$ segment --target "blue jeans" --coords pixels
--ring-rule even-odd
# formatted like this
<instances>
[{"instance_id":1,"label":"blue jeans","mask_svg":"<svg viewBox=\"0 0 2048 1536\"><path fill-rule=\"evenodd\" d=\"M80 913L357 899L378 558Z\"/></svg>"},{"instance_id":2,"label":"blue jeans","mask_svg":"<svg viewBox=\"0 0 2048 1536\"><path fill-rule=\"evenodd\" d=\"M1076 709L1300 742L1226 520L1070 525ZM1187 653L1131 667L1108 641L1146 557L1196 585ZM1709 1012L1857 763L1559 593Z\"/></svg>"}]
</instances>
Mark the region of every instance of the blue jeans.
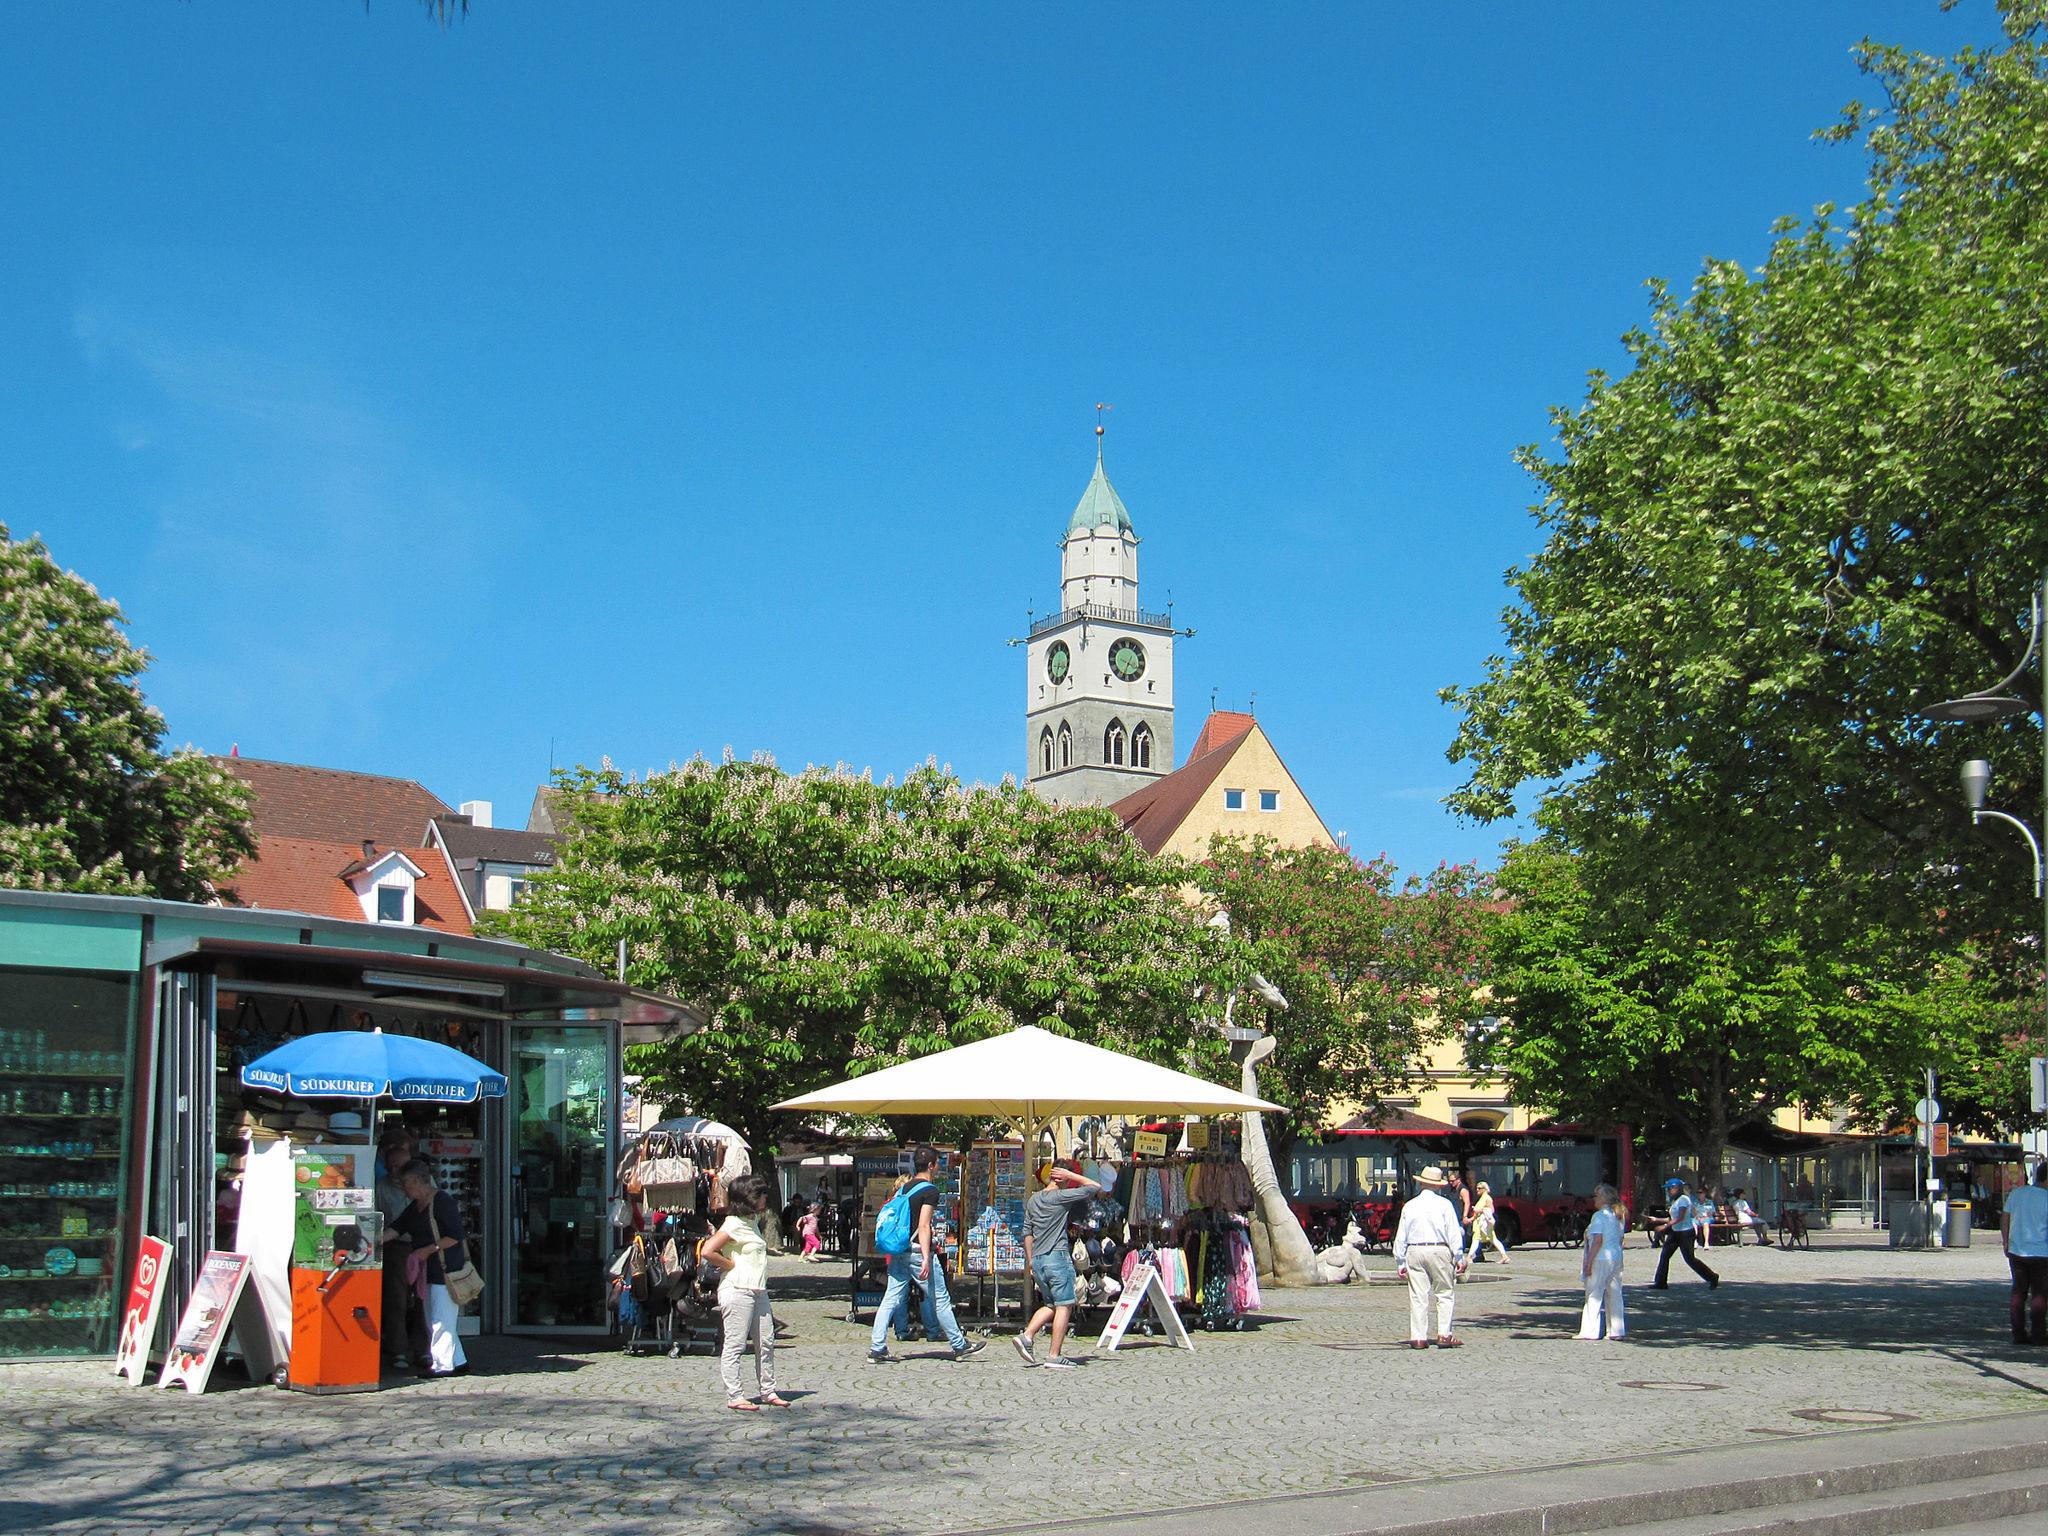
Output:
<instances>
[{"instance_id":1,"label":"blue jeans","mask_svg":"<svg viewBox=\"0 0 2048 1536\"><path fill-rule=\"evenodd\" d=\"M955 1318L943 1270L943 1260L937 1253L923 1282L924 1290L922 1317L927 1336L942 1332L955 1352L967 1348L968 1340ZM886 1351L889 1323L901 1307L905 1308L918 1257L915 1251L889 1256L885 1293L876 1313L871 1336L870 1352L879 1353Z\"/></svg>"}]
</instances>

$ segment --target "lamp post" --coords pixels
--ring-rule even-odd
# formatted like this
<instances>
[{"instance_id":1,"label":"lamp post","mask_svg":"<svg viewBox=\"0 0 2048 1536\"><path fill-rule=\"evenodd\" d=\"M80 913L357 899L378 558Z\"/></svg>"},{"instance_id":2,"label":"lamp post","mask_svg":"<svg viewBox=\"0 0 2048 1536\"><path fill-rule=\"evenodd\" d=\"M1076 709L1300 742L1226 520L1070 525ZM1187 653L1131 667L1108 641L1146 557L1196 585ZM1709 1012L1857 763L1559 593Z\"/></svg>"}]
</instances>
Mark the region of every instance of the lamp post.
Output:
<instances>
[{"instance_id":1,"label":"lamp post","mask_svg":"<svg viewBox=\"0 0 2048 1536\"><path fill-rule=\"evenodd\" d=\"M2026 648L2017 665L1999 682L1986 689L1919 709L1921 717L1938 722L1967 724L1988 723L2039 710L2043 721L2042 754L2042 798L2044 831L2048 831L2048 652L2044 652L2043 623L2048 617L2048 576L2044 576L2029 592L2030 621ZM2048 1034L2048 884L2044 884L2043 843L2024 819L2005 812L1984 808L1992 776L1989 761L1973 758L1961 768L1961 783L1974 826L1993 820L2010 826L2024 838L2033 859L2033 896L2043 904L2040 959L2043 969L2044 1034ZM2012 691L2017 680L2038 659L2040 692L2038 705Z\"/></svg>"}]
</instances>

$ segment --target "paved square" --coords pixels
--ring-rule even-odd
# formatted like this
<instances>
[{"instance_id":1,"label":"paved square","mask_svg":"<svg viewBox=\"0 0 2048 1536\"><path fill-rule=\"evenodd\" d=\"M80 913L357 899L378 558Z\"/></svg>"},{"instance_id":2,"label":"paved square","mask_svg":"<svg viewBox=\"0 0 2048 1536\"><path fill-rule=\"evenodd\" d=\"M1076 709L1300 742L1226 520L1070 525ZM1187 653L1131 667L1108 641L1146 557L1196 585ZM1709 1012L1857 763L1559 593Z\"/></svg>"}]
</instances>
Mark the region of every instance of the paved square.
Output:
<instances>
[{"instance_id":1,"label":"paved square","mask_svg":"<svg viewBox=\"0 0 2048 1536\"><path fill-rule=\"evenodd\" d=\"M1630 1343L1577 1343L1576 1254L1523 1248L1510 1269L1487 1265L1459 1293L1461 1352L1405 1349L1405 1290L1392 1283L1273 1293L1256 1332L1196 1335L1192 1355L1142 1339L1066 1375L1028 1370L1000 1343L973 1362L953 1363L942 1346L915 1345L892 1367L864 1363L865 1330L844 1323L843 1269L776 1260L771 1282L792 1335L777 1356L791 1411L741 1415L725 1410L712 1358L630 1358L576 1341L484 1340L472 1351L479 1375L366 1396L317 1398L249 1386L190 1396L125 1386L96 1364L0 1366L0 1531L306 1532L585 1529L673 1536L959 1532L1657 1451L1772 1441L1906 1416L1928 1423L2048 1405L2048 1356L2005 1343L2003 1262L1994 1237L1963 1253L1895 1253L1873 1245L1826 1238L1812 1252L1715 1251L1727 1283L1714 1294L1683 1270L1664 1293L1647 1289L1652 1260L1636 1236L1628 1256ZM1285 1502L1246 1513L1285 1530Z\"/></svg>"}]
</instances>

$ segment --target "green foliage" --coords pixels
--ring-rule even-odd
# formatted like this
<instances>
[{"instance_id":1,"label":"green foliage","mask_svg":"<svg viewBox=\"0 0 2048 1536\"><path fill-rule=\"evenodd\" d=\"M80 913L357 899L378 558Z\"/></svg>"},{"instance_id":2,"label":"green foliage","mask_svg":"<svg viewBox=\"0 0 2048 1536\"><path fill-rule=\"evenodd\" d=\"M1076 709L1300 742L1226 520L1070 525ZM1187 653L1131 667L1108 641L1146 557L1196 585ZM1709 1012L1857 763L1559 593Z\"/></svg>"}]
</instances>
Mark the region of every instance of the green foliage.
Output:
<instances>
[{"instance_id":1,"label":"green foliage","mask_svg":"<svg viewBox=\"0 0 2048 1536\"><path fill-rule=\"evenodd\" d=\"M1506 1015L1487 1065L1510 1084L1518 1102L1542 1107L1568 1121L1632 1123L1655 1145L1688 1147L1711 1164L1732 1130L1789 1105L1891 1104L1927 1038L1923 999L1856 955L1876 946L1806 945L1801 915L1778 904L1803 898L1778 886L1709 915L1693 904L1682 885L1594 893L1585 881L1586 863L1546 841L1510 848L1499 879L1508 903L1493 925L1492 948Z\"/></svg>"},{"instance_id":2,"label":"green foliage","mask_svg":"<svg viewBox=\"0 0 2048 1536\"><path fill-rule=\"evenodd\" d=\"M761 1147L784 1128L767 1106L830 1082L1030 1023L1163 1063L1230 1078L1219 1038L1194 1029L1198 995L1235 975L1234 949L1178 898L1184 869L1146 856L1107 811L1053 807L1014 785L968 789L930 765L897 784L820 768L789 776L767 761L696 762L636 781L605 767L560 776L569 831L556 868L536 878L497 932L609 967L624 938L632 980L708 1006L712 1026L689 1039L637 1052L631 1067L649 1075L648 1092L728 1122Z\"/></svg>"},{"instance_id":3,"label":"green foliage","mask_svg":"<svg viewBox=\"0 0 2048 1536\"><path fill-rule=\"evenodd\" d=\"M0 741L0 886L202 899L252 851L246 787L195 752L163 753L163 720L145 701L137 681L149 658L127 639L120 608L76 575L57 567L40 539L13 540L0 524Z\"/></svg>"},{"instance_id":4,"label":"green foliage","mask_svg":"<svg viewBox=\"0 0 2048 1536\"><path fill-rule=\"evenodd\" d=\"M2024 973L2018 943L2038 926L2009 846L1970 831L1954 778L1966 756L2038 763L2037 725L1932 726L1914 708L1995 680L2020 661L2029 586L2048 563L2048 64L2039 3L2006 5L2007 45L1943 60L1866 44L1861 58L1885 105L1851 108L1829 138L1862 140L1870 162L1870 195L1846 214L1783 222L1759 271L1709 261L1684 298L1653 282L1649 323L1625 339L1633 365L1620 378L1594 373L1583 405L1553 413L1557 450L1523 449L1547 542L1526 569L1511 572L1506 648L1476 685L1444 692L1465 714L1450 755L1471 769L1453 804L1481 820L1507 817L1532 790L1546 850L1521 855L1514 878L1542 889L1534 862L1565 857L1588 909L1566 926L1594 948L1570 965L1554 934L1549 972L1524 948L1519 983L1579 996L1621 1030L1626 1082L1595 1074L1615 1092L1639 1091L1662 1038L1670 1073L1692 1073L1713 1030L1728 1037L1716 1095L1726 1113L1842 1093L1903 1057L1932 1057L1931 1014L1903 1000L1961 945L1979 946L1981 986ZM1913 1041L1874 1041L1856 1001L1881 993ZM1642 1109L1709 1126L1719 1112L1659 1089ZM1533 1053L1517 1068L1533 1083L1548 1079ZM1580 1040L1561 1016L1559 1055Z\"/></svg>"},{"instance_id":5,"label":"green foliage","mask_svg":"<svg viewBox=\"0 0 2048 1536\"><path fill-rule=\"evenodd\" d=\"M1249 945L1254 966L1278 987L1290 1005L1284 1012L1267 1011L1253 992L1241 996L1238 1020L1267 1026L1279 1042L1261 1073L1262 1092L1287 1106L1296 1131L1314 1131L1335 1102L1371 1103L1409 1087L1430 1046L1477 1015L1484 936L1483 898L1491 886L1470 868L1449 866L1401 882L1385 857L1362 863L1347 851L1324 847L1286 848L1265 835L1247 840L1217 836L1198 877L1210 898L1231 915L1236 936Z\"/></svg>"}]
</instances>

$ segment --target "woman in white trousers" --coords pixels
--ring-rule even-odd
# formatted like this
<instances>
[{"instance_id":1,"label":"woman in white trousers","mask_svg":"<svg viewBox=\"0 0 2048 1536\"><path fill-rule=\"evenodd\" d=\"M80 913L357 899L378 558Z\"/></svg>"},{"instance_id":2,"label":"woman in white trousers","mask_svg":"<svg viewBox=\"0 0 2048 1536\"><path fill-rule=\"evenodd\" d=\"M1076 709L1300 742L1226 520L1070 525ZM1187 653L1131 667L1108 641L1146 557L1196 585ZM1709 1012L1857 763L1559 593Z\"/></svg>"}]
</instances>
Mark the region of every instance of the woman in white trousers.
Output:
<instances>
[{"instance_id":1,"label":"woman in white trousers","mask_svg":"<svg viewBox=\"0 0 2048 1536\"><path fill-rule=\"evenodd\" d=\"M699 1246L699 1260L724 1272L717 1291L723 1324L720 1373L730 1409L754 1413L761 1407L786 1408L791 1404L776 1391L774 1325L767 1286L767 1245L758 1223L770 1200L766 1180L751 1173L734 1178L728 1188L728 1216L719 1229ZM742 1388L741 1358L750 1343L756 1354L757 1396L750 1400Z\"/></svg>"},{"instance_id":2,"label":"woman in white trousers","mask_svg":"<svg viewBox=\"0 0 2048 1536\"><path fill-rule=\"evenodd\" d=\"M1595 1211L1586 1230L1582 1268L1585 1299L1578 1339L1600 1340L1604 1313L1606 1339L1619 1340L1627 1337L1622 1275L1623 1262L1621 1222L1613 1207L1618 1194L1612 1186L1602 1183L1594 1192Z\"/></svg>"}]
</instances>

